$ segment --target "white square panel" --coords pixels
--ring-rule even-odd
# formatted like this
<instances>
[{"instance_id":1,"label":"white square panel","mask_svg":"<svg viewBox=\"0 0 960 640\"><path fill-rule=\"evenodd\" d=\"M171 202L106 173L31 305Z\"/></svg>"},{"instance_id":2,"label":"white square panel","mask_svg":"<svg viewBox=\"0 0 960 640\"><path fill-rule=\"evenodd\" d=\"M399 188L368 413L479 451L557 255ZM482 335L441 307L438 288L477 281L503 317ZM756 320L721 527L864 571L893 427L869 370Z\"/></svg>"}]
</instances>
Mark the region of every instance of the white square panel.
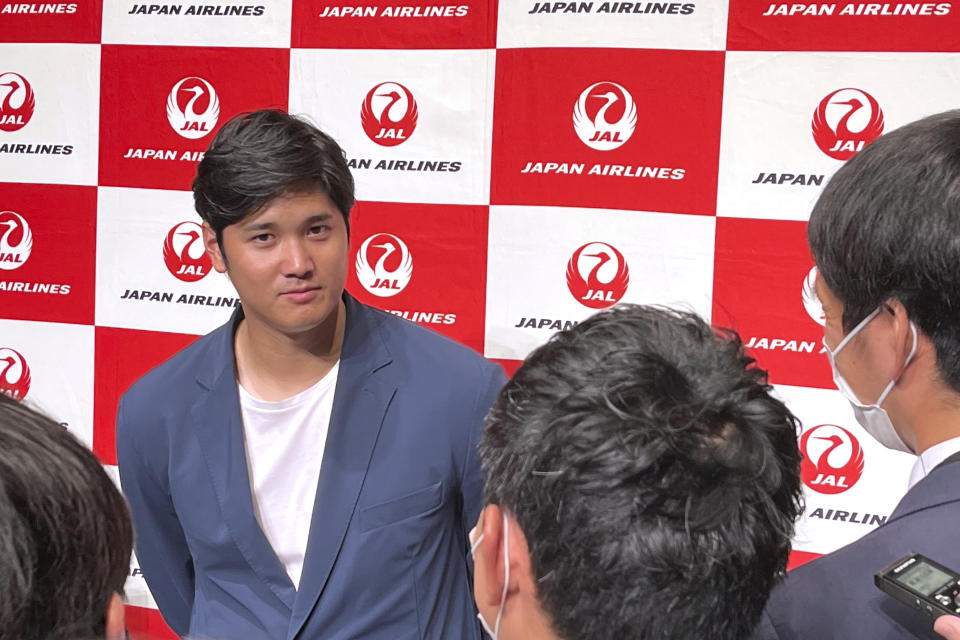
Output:
<instances>
[{"instance_id":1,"label":"white square panel","mask_svg":"<svg viewBox=\"0 0 960 640\"><path fill-rule=\"evenodd\" d=\"M885 133L924 116L955 108L960 90L960 54L898 53L829 53L727 52L726 57L717 213L721 216L806 220L825 183L844 162L823 151L836 147L838 152L859 148L860 138L876 138L863 133L882 116L882 129ZM814 139L814 116L823 101L825 108L820 144ZM853 139L837 135L837 129L845 124ZM880 113L876 113L869 100L873 99Z\"/></svg>"},{"instance_id":2,"label":"white square panel","mask_svg":"<svg viewBox=\"0 0 960 640\"><path fill-rule=\"evenodd\" d=\"M126 188L100 187L98 193L96 324L103 326L194 334L205 334L228 320L238 299L235 291L227 277L214 271L204 257L202 240L199 236L201 220L194 211L192 194L187 192Z\"/></svg>"},{"instance_id":3,"label":"white square panel","mask_svg":"<svg viewBox=\"0 0 960 640\"><path fill-rule=\"evenodd\" d=\"M292 5L290 0L247 3L213 3L200 0L184 0L174 3L146 3L130 0L104 0L102 42L112 44L141 44L227 46L290 47Z\"/></svg>"},{"instance_id":4,"label":"white square panel","mask_svg":"<svg viewBox=\"0 0 960 640\"><path fill-rule=\"evenodd\" d=\"M0 44L0 111L6 112L0 118L0 181L92 185L97 184L100 88L100 45L78 44Z\"/></svg>"},{"instance_id":5,"label":"white square panel","mask_svg":"<svg viewBox=\"0 0 960 640\"><path fill-rule=\"evenodd\" d=\"M351 163L359 200L461 204L487 204L489 199L494 63L493 50L341 51L294 49L291 55L290 112L307 115L340 143Z\"/></svg>"},{"instance_id":6,"label":"white square panel","mask_svg":"<svg viewBox=\"0 0 960 640\"><path fill-rule=\"evenodd\" d=\"M521 359L560 329L565 328L618 301L677 306L710 318L713 271L715 218L706 216L556 207L492 206L490 212L487 277L485 356L494 358Z\"/></svg>"},{"instance_id":7,"label":"white square panel","mask_svg":"<svg viewBox=\"0 0 960 640\"><path fill-rule=\"evenodd\" d=\"M22 397L23 401L66 427L89 447L93 444L94 327L88 325L6 320L0 320L0 375L5 378L0 385L21 382L20 389L28 388Z\"/></svg>"}]
</instances>

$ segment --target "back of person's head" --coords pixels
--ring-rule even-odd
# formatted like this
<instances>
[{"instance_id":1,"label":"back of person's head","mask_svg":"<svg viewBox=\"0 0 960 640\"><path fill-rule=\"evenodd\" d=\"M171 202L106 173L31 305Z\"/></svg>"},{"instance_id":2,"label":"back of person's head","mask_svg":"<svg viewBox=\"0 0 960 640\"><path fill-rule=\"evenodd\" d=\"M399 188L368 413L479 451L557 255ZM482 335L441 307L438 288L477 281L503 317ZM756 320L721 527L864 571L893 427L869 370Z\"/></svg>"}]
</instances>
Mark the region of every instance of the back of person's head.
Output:
<instances>
[{"instance_id":1,"label":"back of person's head","mask_svg":"<svg viewBox=\"0 0 960 640\"><path fill-rule=\"evenodd\" d=\"M94 455L62 426L0 392L0 582L0 640L70 640L108 635L107 612L113 608L112 621L119 615L122 631L122 608L115 594L122 593L132 550L132 529L125 501Z\"/></svg>"},{"instance_id":2,"label":"back of person's head","mask_svg":"<svg viewBox=\"0 0 960 640\"><path fill-rule=\"evenodd\" d=\"M526 540L537 599L556 636L568 640L672 639L721 640L745 638L755 627L770 590L785 569L795 520L801 507L797 421L780 400L773 398L764 372L756 368L735 333L713 329L696 315L657 307L619 305L558 334L532 353L506 385L489 415L480 450L486 483L486 502L516 521Z\"/></svg>"},{"instance_id":3,"label":"back of person's head","mask_svg":"<svg viewBox=\"0 0 960 640\"><path fill-rule=\"evenodd\" d=\"M842 166L828 183L811 213L808 229L809 244L822 278L843 305L843 330L848 332L888 299L900 300L909 318L934 344L939 372L949 388L960 392L960 245L960 110L930 116L879 137Z\"/></svg>"},{"instance_id":4,"label":"back of person's head","mask_svg":"<svg viewBox=\"0 0 960 640\"><path fill-rule=\"evenodd\" d=\"M332 138L304 119L279 110L265 109L235 116L218 131L198 166L193 188L195 207L202 219L209 224L220 241L223 229L255 213L280 196L322 190L338 208L349 228L349 215L354 203L354 182L342 149Z\"/></svg>"}]
</instances>

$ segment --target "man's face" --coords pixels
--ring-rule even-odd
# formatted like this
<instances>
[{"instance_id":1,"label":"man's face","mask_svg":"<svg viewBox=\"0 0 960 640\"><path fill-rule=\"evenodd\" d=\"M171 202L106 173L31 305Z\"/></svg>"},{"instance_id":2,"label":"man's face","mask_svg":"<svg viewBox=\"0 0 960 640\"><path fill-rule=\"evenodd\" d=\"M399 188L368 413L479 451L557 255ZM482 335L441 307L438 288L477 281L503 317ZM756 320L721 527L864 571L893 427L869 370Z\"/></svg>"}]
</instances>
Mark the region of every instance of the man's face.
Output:
<instances>
[{"instance_id":1,"label":"man's face","mask_svg":"<svg viewBox=\"0 0 960 640\"><path fill-rule=\"evenodd\" d=\"M247 319L284 335L293 336L315 329L338 308L345 283L349 245L344 217L322 189L280 196L256 213L224 229L222 235L223 255L212 229L204 225L205 245L217 271L228 274L239 295Z\"/></svg>"},{"instance_id":2,"label":"man's face","mask_svg":"<svg viewBox=\"0 0 960 640\"><path fill-rule=\"evenodd\" d=\"M885 372L892 367L882 356L881 343L877 340L882 337L878 332L880 323L878 318L873 318L835 357L836 367L862 403L871 403L878 397L890 378ZM818 277L815 284L815 290L823 309L825 321L824 332L825 345L834 352L846 335L843 326L843 317L844 305L822 278Z\"/></svg>"}]
</instances>

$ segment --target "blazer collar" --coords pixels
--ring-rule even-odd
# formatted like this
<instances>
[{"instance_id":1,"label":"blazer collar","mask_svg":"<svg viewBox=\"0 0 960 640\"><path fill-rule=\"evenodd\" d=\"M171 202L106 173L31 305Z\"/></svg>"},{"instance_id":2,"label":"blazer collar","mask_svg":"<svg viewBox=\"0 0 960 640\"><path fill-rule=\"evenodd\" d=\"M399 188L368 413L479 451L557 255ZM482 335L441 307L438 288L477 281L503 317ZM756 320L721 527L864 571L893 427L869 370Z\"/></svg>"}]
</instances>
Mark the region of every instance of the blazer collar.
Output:
<instances>
[{"instance_id":1,"label":"blazer collar","mask_svg":"<svg viewBox=\"0 0 960 640\"><path fill-rule=\"evenodd\" d=\"M400 383L390 368L392 357L382 325L385 315L361 304L344 291L343 297L346 313L344 336L334 400L322 462L299 591L293 585L255 518L249 479L236 377L233 344L235 330L244 316L241 307L235 310L230 320L210 335L210 351L197 375L197 383L208 391L192 409L197 434L227 527L240 551L255 574L292 613L287 637L293 638L303 627L317 603L327 583L351 522L383 420Z\"/></svg>"},{"instance_id":2,"label":"blazer collar","mask_svg":"<svg viewBox=\"0 0 960 640\"><path fill-rule=\"evenodd\" d=\"M923 509L942 504L960 501L960 494L956 489L960 481L960 452L948 458L935 468L908 491L901 500L889 517L888 522L901 518Z\"/></svg>"},{"instance_id":3,"label":"blazer collar","mask_svg":"<svg viewBox=\"0 0 960 640\"><path fill-rule=\"evenodd\" d=\"M350 295L344 294L347 318L332 412L324 451L301 581L288 631L288 638L293 638L299 633L317 604L327 584L351 523L383 421L400 383L390 366L392 359L382 327L383 314L358 303Z\"/></svg>"}]
</instances>

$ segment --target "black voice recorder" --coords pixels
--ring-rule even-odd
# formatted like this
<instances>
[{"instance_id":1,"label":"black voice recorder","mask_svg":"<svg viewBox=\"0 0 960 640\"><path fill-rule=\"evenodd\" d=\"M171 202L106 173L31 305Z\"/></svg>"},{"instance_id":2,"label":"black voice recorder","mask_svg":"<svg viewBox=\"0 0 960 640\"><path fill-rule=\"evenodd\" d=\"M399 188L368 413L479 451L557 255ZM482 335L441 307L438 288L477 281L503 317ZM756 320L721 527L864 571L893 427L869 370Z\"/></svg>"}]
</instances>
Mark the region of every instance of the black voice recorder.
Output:
<instances>
[{"instance_id":1,"label":"black voice recorder","mask_svg":"<svg viewBox=\"0 0 960 640\"><path fill-rule=\"evenodd\" d=\"M934 619L945 614L960 615L960 574L918 553L910 553L894 562L873 577L877 587L894 598L908 606L919 609Z\"/></svg>"}]
</instances>

